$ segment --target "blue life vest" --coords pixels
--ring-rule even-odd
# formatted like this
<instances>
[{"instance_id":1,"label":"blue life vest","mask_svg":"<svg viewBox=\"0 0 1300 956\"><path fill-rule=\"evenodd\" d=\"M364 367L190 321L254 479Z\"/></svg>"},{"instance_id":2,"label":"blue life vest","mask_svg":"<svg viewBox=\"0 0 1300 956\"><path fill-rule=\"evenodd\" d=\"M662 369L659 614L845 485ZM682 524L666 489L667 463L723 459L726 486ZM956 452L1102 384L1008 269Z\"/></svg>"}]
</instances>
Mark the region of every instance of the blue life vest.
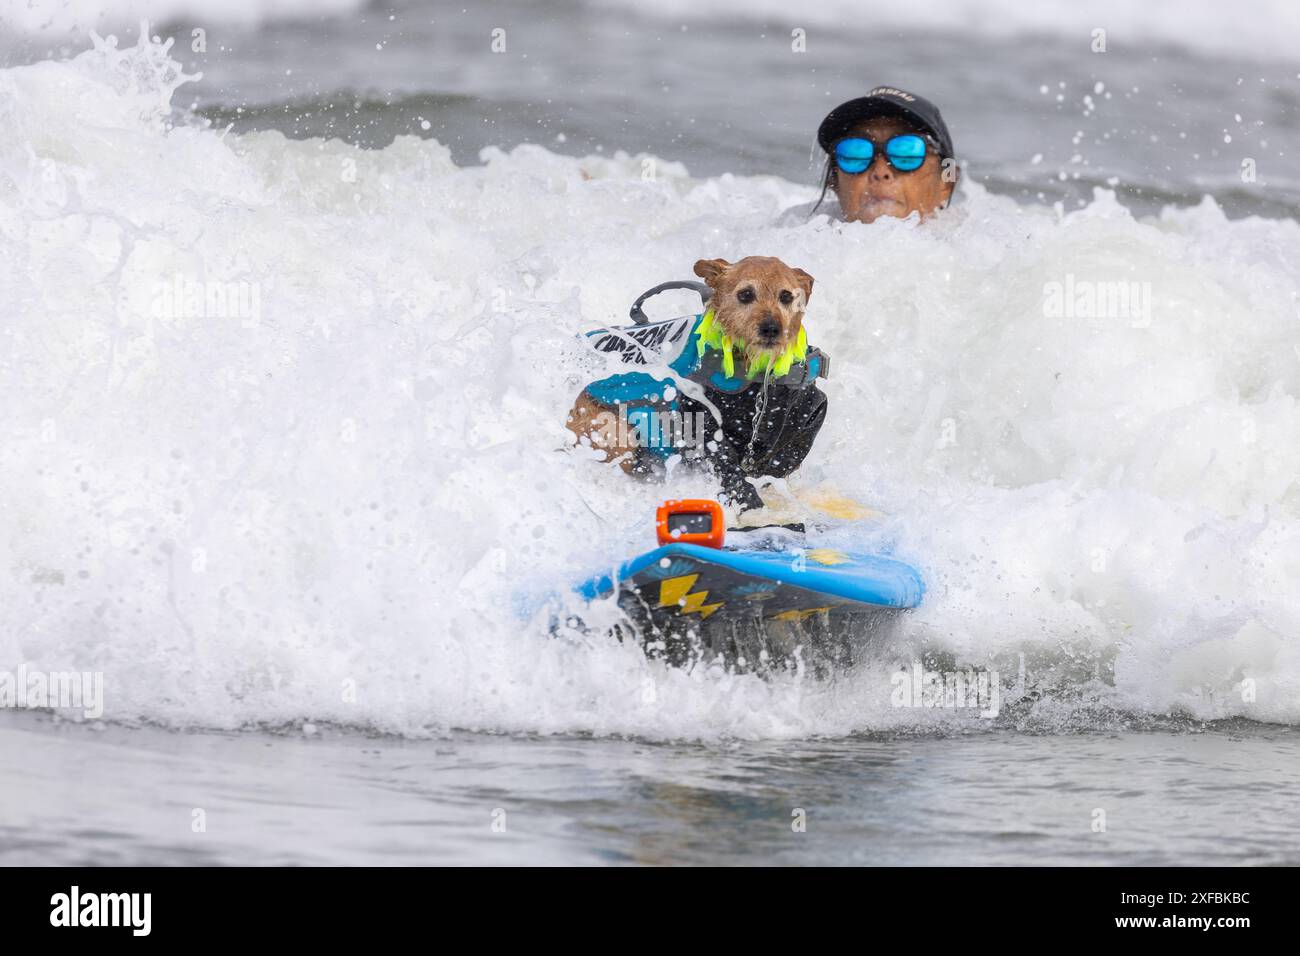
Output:
<instances>
[{"instance_id":1,"label":"blue life vest","mask_svg":"<svg viewBox=\"0 0 1300 956\"><path fill-rule=\"evenodd\" d=\"M607 354L618 353L624 365L668 367L674 376L657 377L649 372L633 371L611 375L587 386L586 391L596 401L607 406L625 405L628 424L650 438L644 447L665 460L674 453L674 448L651 423L651 417L663 411L675 412L680 409L682 393L676 378L695 382L710 390L730 395L761 387L762 379L750 379L738 374L728 375L723 371L720 351L713 349L700 349L698 345L700 327L705 316L700 314L629 326L600 329L587 333L588 342L594 350ZM819 377L829 377L829 357L809 345L804 361L792 364L789 373L769 379L769 387L808 388Z\"/></svg>"}]
</instances>

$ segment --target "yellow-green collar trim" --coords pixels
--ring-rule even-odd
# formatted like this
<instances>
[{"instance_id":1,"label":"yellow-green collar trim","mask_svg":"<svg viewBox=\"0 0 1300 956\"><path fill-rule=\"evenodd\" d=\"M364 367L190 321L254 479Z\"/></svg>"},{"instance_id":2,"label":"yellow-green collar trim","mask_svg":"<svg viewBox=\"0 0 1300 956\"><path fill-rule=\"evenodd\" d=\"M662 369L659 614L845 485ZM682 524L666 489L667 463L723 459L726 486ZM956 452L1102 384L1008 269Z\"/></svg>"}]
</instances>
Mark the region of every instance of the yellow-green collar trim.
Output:
<instances>
[{"instance_id":1,"label":"yellow-green collar trim","mask_svg":"<svg viewBox=\"0 0 1300 956\"><path fill-rule=\"evenodd\" d=\"M701 358L709 348L721 351L723 372L728 378L735 377L734 352L738 350L745 352L747 343L725 334L715 319L714 309L707 309L697 330L696 352ZM761 373L769 372L778 377L786 375L795 362L803 362L806 358L808 346L806 332L801 325L795 342L775 357L768 351L747 358L745 378L751 380Z\"/></svg>"}]
</instances>

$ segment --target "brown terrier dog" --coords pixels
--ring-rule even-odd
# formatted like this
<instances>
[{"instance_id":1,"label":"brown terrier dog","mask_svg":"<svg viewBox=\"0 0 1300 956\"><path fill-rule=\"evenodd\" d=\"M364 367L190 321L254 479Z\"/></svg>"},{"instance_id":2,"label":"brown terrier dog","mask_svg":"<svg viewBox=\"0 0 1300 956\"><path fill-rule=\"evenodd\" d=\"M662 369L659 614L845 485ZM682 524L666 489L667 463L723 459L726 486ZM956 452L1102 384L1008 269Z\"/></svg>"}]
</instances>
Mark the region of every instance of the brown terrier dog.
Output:
<instances>
[{"instance_id":1,"label":"brown terrier dog","mask_svg":"<svg viewBox=\"0 0 1300 956\"><path fill-rule=\"evenodd\" d=\"M802 462L825 416L825 396L811 384L814 378L825 373L825 357L813 349L813 369L808 368L801 353L794 373L781 371L773 388L763 387L763 376L754 376L750 370L769 367L799 343L804 313L813 287L814 277L773 257L750 256L732 264L723 259L698 260L693 270L711 289L708 305L716 331L707 350L695 342L703 323L697 323L690 337L670 336L677 343L678 357L662 355L639 365L669 363L676 371L706 387L709 401L723 416L720 431L716 423L709 428L708 454L729 495L749 508L762 504L742 477L785 476ZM646 397L659 408L664 383L636 373L594 382L577 397L566 424L581 443L605 451L605 461L618 461L629 474L649 473L652 464L667 457L665 452L647 455L644 434L628 428L613 403L600 396L628 395L627 379L645 380ZM702 405L684 396L673 401L674 414L704 414ZM730 354L722 355L722 343L730 345Z\"/></svg>"},{"instance_id":2,"label":"brown terrier dog","mask_svg":"<svg viewBox=\"0 0 1300 956\"><path fill-rule=\"evenodd\" d=\"M703 279L713 292L709 302L721 327L731 338L745 343L746 359L756 359L765 351L774 357L796 342L814 282L813 277L803 270L789 267L779 259L772 257L750 256L732 264L723 259L699 260L694 265L694 273Z\"/></svg>"}]
</instances>

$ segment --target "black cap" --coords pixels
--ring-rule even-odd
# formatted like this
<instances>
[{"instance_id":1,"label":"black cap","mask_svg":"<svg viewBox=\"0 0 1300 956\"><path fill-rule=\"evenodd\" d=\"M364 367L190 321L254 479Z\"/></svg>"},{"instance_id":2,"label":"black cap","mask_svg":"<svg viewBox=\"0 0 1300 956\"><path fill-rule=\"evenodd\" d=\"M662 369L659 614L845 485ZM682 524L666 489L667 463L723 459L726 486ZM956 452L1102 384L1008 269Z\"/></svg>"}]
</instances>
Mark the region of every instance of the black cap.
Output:
<instances>
[{"instance_id":1,"label":"black cap","mask_svg":"<svg viewBox=\"0 0 1300 956\"><path fill-rule=\"evenodd\" d=\"M864 96L844 103L832 110L821 123L818 132L818 142L828 154L833 152L836 143L860 121L879 116L898 116L913 122L921 129L931 134L939 145L941 159L955 156L951 137L938 108L928 100L915 94L895 88L882 86L873 89Z\"/></svg>"}]
</instances>

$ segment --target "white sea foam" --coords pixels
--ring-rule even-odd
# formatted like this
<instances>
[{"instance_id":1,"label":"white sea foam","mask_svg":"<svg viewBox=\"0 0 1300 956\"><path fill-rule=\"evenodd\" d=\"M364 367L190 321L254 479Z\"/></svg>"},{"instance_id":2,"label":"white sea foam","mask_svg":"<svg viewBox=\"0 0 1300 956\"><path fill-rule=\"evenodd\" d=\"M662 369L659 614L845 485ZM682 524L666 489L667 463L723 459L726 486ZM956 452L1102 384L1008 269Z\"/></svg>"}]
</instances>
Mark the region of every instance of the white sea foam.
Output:
<instances>
[{"instance_id":1,"label":"white sea foam","mask_svg":"<svg viewBox=\"0 0 1300 956\"><path fill-rule=\"evenodd\" d=\"M1300 721L1300 320L1300 227L1294 221L1228 220L1212 202L1138 222L1107 192L1065 217L970 188L958 213L924 228L913 223L772 225L779 211L810 193L775 177L698 179L663 159L649 180L639 157L565 158L535 146L483 151L483 165L458 169L439 143L403 136L383 151L170 124L169 97L183 76L158 45L121 50L104 41L71 61L0 70L0 297L5 304L0 408L0 669L103 671L106 717L216 728L329 720L411 735L447 727L681 737L800 735L966 721L960 714L891 709L889 676L896 660L937 649L961 666L1012 667L1024 653L1029 680L1052 685L1036 712L1049 722L1079 720L1076 691L1125 712ZM511 595L556 588L649 542L656 489L564 452L563 414L590 368L574 344L577 331L621 318L635 293L666 278L687 277L696 257L776 254L817 277L808 318L813 341L835 357L828 422L799 480L830 483L893 514L882 531L839 530L827 543L860 546L887 538L930 579L929 601L875 666L834 685L668 671L629 645L547 636L541 619L521 625ZM1071 281L1149 283L1150 318L1047 317L1044 289ZM257 288L257 310L234 308L218 291ZM1090 681L1113 663L1114 686ZM671 490L708 493L700 480Z\"/></svg>"}]
</instances>

